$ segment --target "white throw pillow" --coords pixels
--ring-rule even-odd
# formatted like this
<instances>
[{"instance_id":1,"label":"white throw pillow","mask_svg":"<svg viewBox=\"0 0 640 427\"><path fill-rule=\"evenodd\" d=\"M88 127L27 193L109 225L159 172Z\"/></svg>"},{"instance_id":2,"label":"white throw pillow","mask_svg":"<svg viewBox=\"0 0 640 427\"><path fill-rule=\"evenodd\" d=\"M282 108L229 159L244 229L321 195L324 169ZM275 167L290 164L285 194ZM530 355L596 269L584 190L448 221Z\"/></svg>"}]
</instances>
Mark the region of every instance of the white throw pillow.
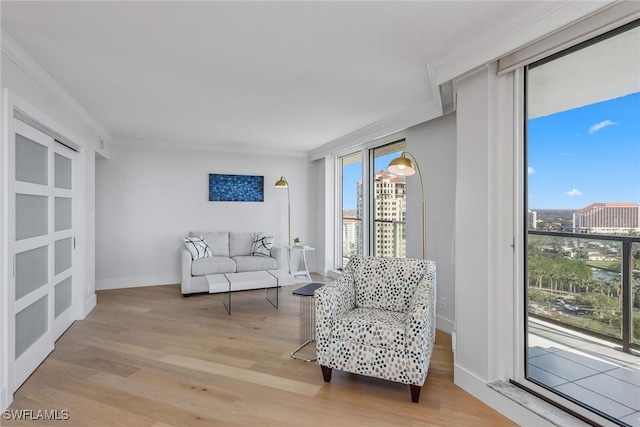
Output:
<instances>
[{"instance_id":1,"label":"white throw pillow","mask_svg":"<svg viewBox=\"0 0 640 427\"><path fill-rule=\"evenodd\" d=\"M191 254L193 260L202 258L211 257L212 253L210 249L205 241L201 235L196 237L187 237L183 238L185 243L186 247Z\"/></svg>"},{"instance_id":2,"label":"white throw pillow","mask_svg":"<svg viewBox=\"0 0 640 427\"><path fill-rule=\"evenodd\" d=\"M270 252L274 242L274 236L266 236L259 234L254 240L251 252L251 256L257 256L270 257Z\"/></svg>"}]
</instances>

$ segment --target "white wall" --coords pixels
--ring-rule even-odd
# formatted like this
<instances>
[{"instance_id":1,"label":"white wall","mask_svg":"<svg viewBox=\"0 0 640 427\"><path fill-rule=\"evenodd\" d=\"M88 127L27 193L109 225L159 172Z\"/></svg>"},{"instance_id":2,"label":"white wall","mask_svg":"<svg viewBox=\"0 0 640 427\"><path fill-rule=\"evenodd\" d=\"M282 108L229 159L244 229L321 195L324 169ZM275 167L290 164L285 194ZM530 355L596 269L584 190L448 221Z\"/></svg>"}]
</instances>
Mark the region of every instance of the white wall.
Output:
<instances>
[{"instance_id":1,"label":"white wall","mask_svg":"<svg viewBox=\"0 0 640 427\"><path fill-rule=\"evenodd\" d=\"M457 108L458 125L457 180L456 226L456 290L455 294L457 339L456 362L471 373L486 381L488 362L488 314L487 310L488 294L488 246L489 236L488 223L489 191L488 184L489 128L488 71L484 70L458 83Z\"/></svg>"},{"instance_id":2,"label":"white wall","mask_svg":"<svg viewBox=\"0 0 640 427\"><path fill-rule=\"evenodd\" d=\"M273 186L282 174L289 181L291 196L291 238L298 237L304 242L313 245L315 234L310 232L310 193L309 172L310 164L305 156L296 156L196 151L113 144L110 148L109 160L97 160L96 193L96 252L97 256L96 279L98 289L180 283L179 249L183 246L182 238L192 231L260 231L276 236L276 245L281 246L287 241L287 191ZM209 173L264 175L264 202L208 202L208 177ZM311 251L308 258L310 270L314 269L314 255Z\"/></svg>"},{"instance_id":3,"label":"white wall","mask_svg":"<svg viewBox=\"0 0 640 427\"><path fill-rule=\"evenodd\" d=\"M547 421L487 387L488 383L498 380L507 381L514 376L514 350L516 287L513 243L515 227L514 196L519 197L514 188L514 150L516 146L514 128L517 111L514 100L514 78L511 73L498 77L495 63L459 81L457 85L457 143L455 233L455 300L456 344L454 360L454 382L467 391L521 425L528 426L550 425Z\"/></svg>"},{"instance_id":4,"label":"white wall","mask_svg":"<svg viewBox=\"0 0 640 427\"><path fill-rule=\"evenodd\" d=\"M77 114L68 107L67 100L63 101L42 84L43 70L36 80L34 69L23 62L19 65L14 61L34 61L27 56L14 58L4 51L6 41L3 41L3 49L1 61L1 85L5 95L18 105L24 112L55 132L67 138L79 146L81 150L78 157L78 178L80 183L77 194L79 216L75 219L78 233L77 237L75 287L73 297L77 310L74 314L76 319L84 318L95 305L95 283L93 271L95 267L94 202L95 188L94 183L96 142L99 134ZM2 177L2 209L0 213L0 221L2 225L3 245L6 245L8 197L6 170L6 145L9 141L4 132L1 140L3 157L1 173ZM7 373L0 367L0 408L4 409L11 399L7 391ZM8 354L7 330L3 327L0 332L2 366L6 366ZM1 295L5 295L9 281L9 268L3 268L0 277ZM0 305L0 319L3 326L7 324L6 318L8 309L6 298L2 298ZM13 111L3 109L3 118L12 117ZM3 257L7 257L7 247L1 251ZM7 267L8 263L4 259L2 266ZM24 70L29 69L29 73Z\"/></svg>"},{"instance_id":5,"label":"white wall","mask_svg":"<svg viewBox=\"0 0 640 427\"><path fill-rule=\"evenodd\" d=\"M451 334L455 318L455 271L452 256L454 234L456 173L456 113L447 115L410 128L405 131L407 150L413 154L417 161L423 175L425 190L427 229L426 235L427 241L426 258L436 261L437 275L437 327ZM421 204L420 186L417 175L408 178L407 230L416 230L407 234L407 253L409 257L420 258L422 249L421 228Z\"/></svg>"}]
</instances>

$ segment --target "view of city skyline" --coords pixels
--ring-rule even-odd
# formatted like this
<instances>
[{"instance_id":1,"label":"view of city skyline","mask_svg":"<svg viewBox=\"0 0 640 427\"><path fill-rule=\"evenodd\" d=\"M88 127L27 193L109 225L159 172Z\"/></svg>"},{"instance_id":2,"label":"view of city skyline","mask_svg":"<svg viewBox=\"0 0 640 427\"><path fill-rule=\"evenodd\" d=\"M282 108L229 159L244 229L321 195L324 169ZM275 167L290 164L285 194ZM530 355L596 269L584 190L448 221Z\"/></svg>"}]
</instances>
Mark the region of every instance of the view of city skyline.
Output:
<instances>
[{"instance_id":1,"label":"view of city skyline","mask_svg":"<svg viewBox=\"0 0 640 427\"><path fill-rule=\"evenodd\" d=\"M357 183L362 177L362 163L358 162L343 166L343 172L342 170L343 186L343 210L357 210ZM385 171L390 161L399 156L401 152L387 154L374 159L374 172Z\"/></svg>"},{"instance_id":2,"label":"view of city skyline","mask_svg":"<svg viewBox=\"0 0 640 427\"><path fill-rule=\"evenodd\" d=\"M534 119L528 120L528 209L580 209L597 202L627 202L640 203L640 91L629 95Z\"/></svg>"}]
</instances>

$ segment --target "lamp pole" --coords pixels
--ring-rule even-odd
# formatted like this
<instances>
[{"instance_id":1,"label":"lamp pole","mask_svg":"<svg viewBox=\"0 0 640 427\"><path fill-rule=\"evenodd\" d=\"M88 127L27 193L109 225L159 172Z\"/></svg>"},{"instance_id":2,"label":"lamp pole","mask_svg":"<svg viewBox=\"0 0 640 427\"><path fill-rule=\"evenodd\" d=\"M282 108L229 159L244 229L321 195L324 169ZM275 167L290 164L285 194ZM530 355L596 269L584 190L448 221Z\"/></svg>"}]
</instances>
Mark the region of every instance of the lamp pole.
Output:
<instances>
[{"instance_id":1,"label":"lamp pole","mask_svg":"<svg viewBox=\"0 0 640 427\"><path fill-rule=\"evenodd\" d=\"M290 202L290 192L289 185L286 179L282 175L281 178L275 183L275 187L280 188L286 188L287 192L287 208L288 228L288 245L291 246L291 225Z\"/></svg>"}]
</instances>

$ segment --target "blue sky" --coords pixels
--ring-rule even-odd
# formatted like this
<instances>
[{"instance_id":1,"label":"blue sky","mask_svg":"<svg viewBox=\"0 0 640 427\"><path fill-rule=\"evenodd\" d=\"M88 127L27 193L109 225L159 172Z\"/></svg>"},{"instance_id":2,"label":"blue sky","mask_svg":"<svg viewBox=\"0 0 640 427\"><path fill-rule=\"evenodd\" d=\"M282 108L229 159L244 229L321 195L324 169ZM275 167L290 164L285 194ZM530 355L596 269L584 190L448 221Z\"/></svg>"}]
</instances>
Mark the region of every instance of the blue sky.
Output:
<instances>
[{"instance_id":1,"label":"blue sky","mask_svg":"<svg viewBox=\"0 0 640 427\"><path fill-rule=\"evenodd\" d=\"M530 209L579 209L597 202L631 202L640 203L640 92L630 95L530 120L528 124L528 205ZM345 209L356 209L356 181L361 178L362 163L353 163L343 168L343 201ZM379 157L375 162L375 172L385 168L392 159L398 156L400 152Z\"/></svg>"},{"instance_id":2,"label":"blue sky","mask_svg":"<svg viewBox=\"0 0 640 427\"><path fill-rule=\"evenodd\" d=\"M596 202L631 202L640 203L640 92L630 95L539 118L528 120L528 209L579 209Z\"/></svg>"}]
</instances>

